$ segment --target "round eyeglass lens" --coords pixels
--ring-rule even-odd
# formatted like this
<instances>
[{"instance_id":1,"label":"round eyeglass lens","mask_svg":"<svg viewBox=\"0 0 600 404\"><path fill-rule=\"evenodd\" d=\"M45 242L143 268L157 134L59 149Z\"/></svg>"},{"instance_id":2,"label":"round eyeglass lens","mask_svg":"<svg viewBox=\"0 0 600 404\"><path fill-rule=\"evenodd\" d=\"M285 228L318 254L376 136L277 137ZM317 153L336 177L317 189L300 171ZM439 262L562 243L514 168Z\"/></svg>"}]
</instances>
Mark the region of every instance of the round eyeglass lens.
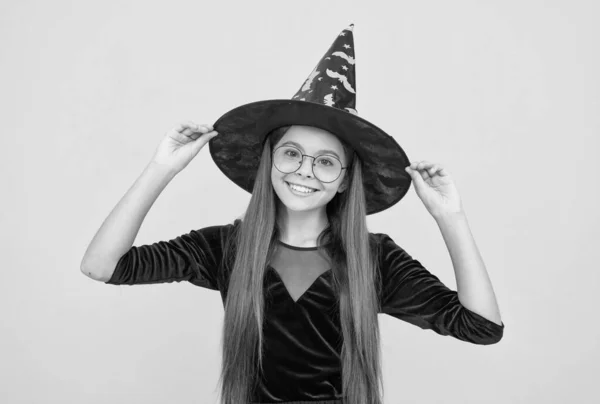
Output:
<instances>
[{"instance_id":1,"label":"round eyeglass lens","mask_svg":"<svg viewBox=\"0 0 600 404\"><path fill-rule=\"evenodd\" d=\"M333 182L338 178L341 172L341 162L335 157L327 155L322 155L320 156L316 156L313 163L313 173L321 182ZM290 173L296 171L302 165L302 153L296 148L292 146L283 146L276 149L274 155L274 163L277 169L284 173Z\"/></svg>"}]
</instances>

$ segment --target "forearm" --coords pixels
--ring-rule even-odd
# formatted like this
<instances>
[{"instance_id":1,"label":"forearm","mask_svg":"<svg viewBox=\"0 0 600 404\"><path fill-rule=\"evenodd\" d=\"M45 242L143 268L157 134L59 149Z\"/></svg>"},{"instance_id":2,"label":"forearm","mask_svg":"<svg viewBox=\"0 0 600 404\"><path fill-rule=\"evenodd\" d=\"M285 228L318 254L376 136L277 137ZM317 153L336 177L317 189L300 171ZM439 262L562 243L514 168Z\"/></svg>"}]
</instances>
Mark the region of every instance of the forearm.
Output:
<instances>
[{"instance_id":1,"label":"forearm","mask_svg":"<svg viewBox=\"0 0 600 404\"><path fill-rule=\"evenodd\" d=\"M121 256L131 248L143 221L151 207L165 187L176 174L163 167L151 162L144 170L127 192L109 214L93 238L85 253L81 263L81 271L94 279L108 276L113 270Z\"/></svg>"},{"instance_id":2,"label":"forearm","mask_svg":"<svg viewBox=\"0 0 600 404\"><path fill-rule=\"evenodd\" d=\"M465 214L461 213L435 218L451 257L455 273L458 296L461 304L470 310L501 326L501 318L494 291L482 258L473 237Z\"/></svg>"}]
</instances>

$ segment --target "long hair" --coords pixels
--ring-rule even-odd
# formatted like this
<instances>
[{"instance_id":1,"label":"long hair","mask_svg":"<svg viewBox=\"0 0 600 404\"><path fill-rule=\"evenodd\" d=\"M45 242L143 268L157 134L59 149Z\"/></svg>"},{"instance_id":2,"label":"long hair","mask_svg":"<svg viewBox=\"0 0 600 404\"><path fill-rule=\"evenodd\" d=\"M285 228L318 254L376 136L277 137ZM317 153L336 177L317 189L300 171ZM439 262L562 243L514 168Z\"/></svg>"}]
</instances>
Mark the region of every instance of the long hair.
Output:
<instances>
[{"instance_id":1,"label":"long hair","mask_svg":"<svg viewBox=\"0 0 600 404\"><path fill-rule=\"evenodd\" d=\"M344 180L348 185L344 191L336 194L326 207L329 224L318 237L316 244L323 247L331 259L332 284L338 303L343 337L341 356L343 401L348 404L382 404L383 386L381 375L379 324L377 314L380 310L378 295L381 285L377 264L376 254L371 245L366 222L366 208L360 159L347 143L338 138L343 144L349 167ZM266 138L251 198L237 233L230 237L231 244L224 250L226 263L233 261L227 295L222 335L222 368L218 383L221 387L221 404L245 404L250 402L259 377L262 372L264 299L263 290L265 272L276 247L281 230L277 224L278 198L273 188L271 179L272 149L291 126L274 129Z\"/></svg>"}]
</instances>

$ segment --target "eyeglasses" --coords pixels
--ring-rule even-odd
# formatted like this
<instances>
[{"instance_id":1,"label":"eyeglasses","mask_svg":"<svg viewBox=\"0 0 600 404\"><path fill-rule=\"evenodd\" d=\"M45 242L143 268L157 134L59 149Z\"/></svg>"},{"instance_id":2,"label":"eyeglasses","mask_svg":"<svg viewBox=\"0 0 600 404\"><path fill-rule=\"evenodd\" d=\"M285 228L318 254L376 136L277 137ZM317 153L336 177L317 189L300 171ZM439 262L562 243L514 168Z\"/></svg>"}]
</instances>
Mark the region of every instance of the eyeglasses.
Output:
<instances>
[{"instance_id":1,"label":"eyeglasses","mask_svg":"<svg viewBox=\"0 0 600 404\"><path fill-rule=\"evenodd\" d=\"M340 160L335 157L328 155L322 155L315 157L303 154L296 147L287 145L279 147L272 153L274 166L281 172L286 174L297 171L301 166L305 156L313 159L312 171L315 177L322 182L329 183L338 179L342 170L348 167L342 167Z\"/></svg>"}]
</instances>

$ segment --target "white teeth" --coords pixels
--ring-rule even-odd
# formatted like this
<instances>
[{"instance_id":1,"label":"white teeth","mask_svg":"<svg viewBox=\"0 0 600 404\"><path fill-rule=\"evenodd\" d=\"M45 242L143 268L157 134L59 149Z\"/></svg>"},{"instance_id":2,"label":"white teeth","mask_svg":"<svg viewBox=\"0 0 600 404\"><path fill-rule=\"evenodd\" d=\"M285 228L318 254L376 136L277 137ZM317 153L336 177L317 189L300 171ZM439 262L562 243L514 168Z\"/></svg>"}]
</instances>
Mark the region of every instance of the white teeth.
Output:
<instances>
[{"instance_id":1,"label":"white teeth","mask_svg":"<svg viewBox=\"0 0 600 404\"><path fill-rule=\"evenodd\" d=\"M300 192L309 193L315 192L315 190L312 190L304 187L300 187L289 183L287 184L293 189Z\"/></svg>"}]
</instances>

